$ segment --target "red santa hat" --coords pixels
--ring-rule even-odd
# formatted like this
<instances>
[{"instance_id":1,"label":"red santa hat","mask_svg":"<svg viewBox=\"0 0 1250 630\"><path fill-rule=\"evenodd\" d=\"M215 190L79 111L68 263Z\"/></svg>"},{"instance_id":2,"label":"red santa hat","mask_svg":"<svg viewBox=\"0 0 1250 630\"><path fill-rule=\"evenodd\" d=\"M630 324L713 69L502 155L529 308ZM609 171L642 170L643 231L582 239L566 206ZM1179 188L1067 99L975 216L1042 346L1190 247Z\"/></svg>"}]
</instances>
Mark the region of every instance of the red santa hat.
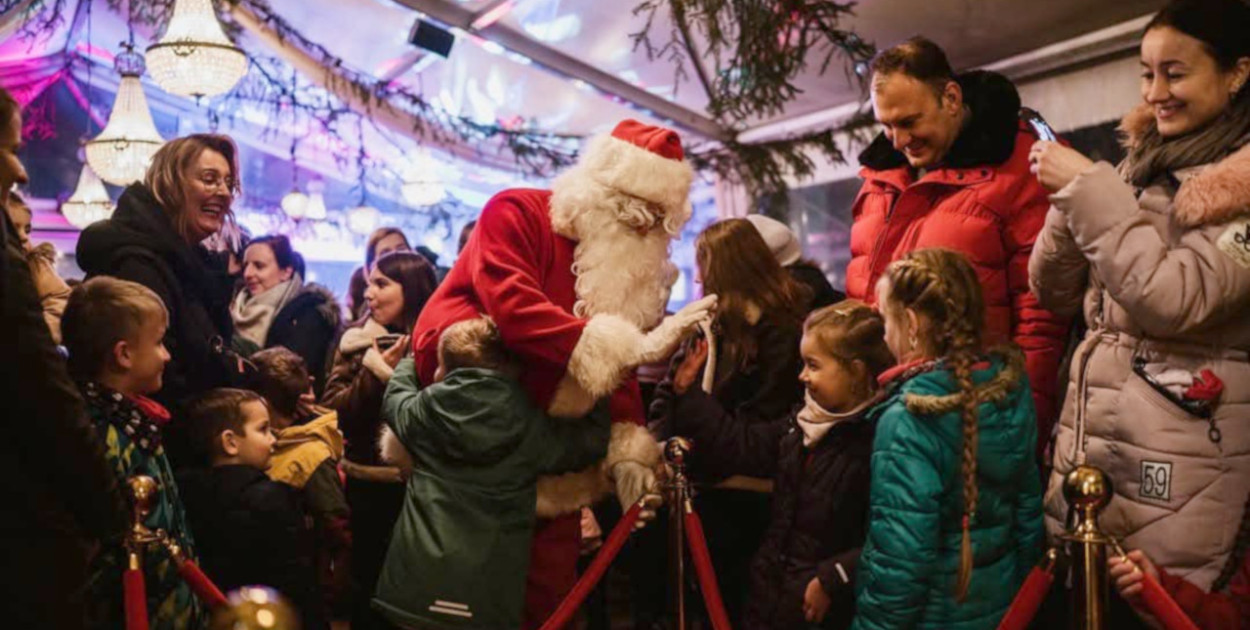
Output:
<instances>
[{"instance_id":1,"label":"red santa hat","mask_svg":"<svg viewBox=\"0 0 1250 630\"><path fill-rule=\"evenodd\" d=\"M680 212L687 202L689 191L693 178L693 170L685 161L680 138L675 131L629 119L620 122L610 134L591 139L578 163L589 176L602 185L663 206L669 212Z\"/></svg>"}]
</instances>

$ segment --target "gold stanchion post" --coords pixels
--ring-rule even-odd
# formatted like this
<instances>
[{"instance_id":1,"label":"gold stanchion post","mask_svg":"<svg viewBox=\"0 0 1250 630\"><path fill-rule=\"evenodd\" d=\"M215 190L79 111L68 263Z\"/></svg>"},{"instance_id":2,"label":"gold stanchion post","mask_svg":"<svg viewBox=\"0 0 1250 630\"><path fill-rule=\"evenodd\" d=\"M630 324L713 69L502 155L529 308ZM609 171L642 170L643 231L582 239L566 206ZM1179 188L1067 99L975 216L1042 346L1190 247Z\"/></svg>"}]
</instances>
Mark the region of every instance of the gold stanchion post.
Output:
<instances>
[{"instance_id":1,"label":"gold stanchion post","mask_svg":"<svg viewBox=\"0 0 1250 630\"><path fill-rule=\"evenodd\" d=\"M681 437L673 437L665 443L664 456L672 472L667 488L667 502L669 514L670 538L670 568L671 590L674 598L676 618L676 630L686 630L688 626L686 603L685 574L686 543L685 536L684 512L691 498L690 484L685 472L685 459L692 447L690 441Z\"/></svg>"},{"instance_id":2,"label":"gold stanchion post","mask_svg":"<svg viewBox=\"0 0 1250 630\"><path fill-rule=\"evenodd\" d=\"M1079 630L1103 630L1106 626L1106 616L1109 600L1109 579L1107 569L1107 547L1115 542L1100 530L1097 520L1098 515L1112 497L1112 484L1104 472L1094 467L1079 466L1066 476L1063 488L1065 498L1075 514L1075 526L1059 539L1070 543L1075 579L1073 615L1073 627Z\"/></svg>"}]
</instances>

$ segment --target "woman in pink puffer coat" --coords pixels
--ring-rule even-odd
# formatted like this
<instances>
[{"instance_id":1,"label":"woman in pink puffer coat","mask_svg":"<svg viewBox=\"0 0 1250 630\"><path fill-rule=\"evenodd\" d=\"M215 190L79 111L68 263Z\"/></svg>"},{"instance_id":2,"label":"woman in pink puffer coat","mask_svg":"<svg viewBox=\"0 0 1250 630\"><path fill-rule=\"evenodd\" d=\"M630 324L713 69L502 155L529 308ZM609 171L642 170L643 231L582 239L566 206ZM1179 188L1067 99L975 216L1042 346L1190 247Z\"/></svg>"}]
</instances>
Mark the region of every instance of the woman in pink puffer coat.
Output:
<instances>
[{"instance_id":1,"label":"woman in pink puffer coat","mask_svg":"<svg viewBox=\"0 0 1250 630\"><path fill-rule=\"evenodd\" d=\"M1061 494L1062 477L1082 462L1100 468L1109 474L1116 494L1100 520L1107 531L1149 554L1160 565L1206 590L1211 588L1224 567L1238 562L1233 546L1250 489L1250 92L1250 8L1236 0L1179 0L1168 5L1146 28L1141 48L1144 104L1123 119L1129 153L1119 170L1106 163L1094 164L1074 150L1041 141L1031 151L1034 172L1051 192L1052 207L1030 260L1031 286L1045 307L1069 314L1083 306L1089 330L1074 356L1054 453L1054 469L1046 496L1047 526L1052 535L1064 528L1068 508Z\"/></svg>"}]
</instances>

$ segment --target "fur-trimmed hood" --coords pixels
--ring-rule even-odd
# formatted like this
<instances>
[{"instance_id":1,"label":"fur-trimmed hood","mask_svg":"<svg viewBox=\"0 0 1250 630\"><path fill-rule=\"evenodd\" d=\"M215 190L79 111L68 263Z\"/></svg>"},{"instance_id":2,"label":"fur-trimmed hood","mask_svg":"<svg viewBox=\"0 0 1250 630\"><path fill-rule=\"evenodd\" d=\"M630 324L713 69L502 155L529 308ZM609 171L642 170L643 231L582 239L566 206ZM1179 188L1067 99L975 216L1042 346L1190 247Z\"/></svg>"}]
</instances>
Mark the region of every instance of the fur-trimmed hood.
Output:
<instances>
[{"instance_id":1,"label":"fur-trimmed hood","mask_svg":"<svg viewBox=\"0 0 1250 630\"><path fill-rule=\"evenodd\" d=\"M1218 225L1250 212L1250 137L1244 137L1233 143L1235 150L1218 162L1192 169L1193 174L1182 178L1182 183L1173 200L1175 217L1180 225L1191 228L1206 225ZM1131 151L1155 124L1152 108L1147 104L1142 104L1132 110L1122 119L1119 129L1123 135L1123 145Z\"/></svg>"},{"instance_id":2,"label":"fur-trimmed hood","mask_svg":"<svg viewBox=\"0 0 1250 630\"><path fill-rule=\"evenodd\" d=\"M1021 103L1017 88L1003 75L987 71L971 71L957 76L956 80L962 88L964 102L971 112L971 119L966 128L962 130L943 161L942 166L953 168L999 165L1010 157L1015 147ZM908 166L905 155L894 148L885 134L881 132L859 156L860 164L873 170L885 170Z\"/></svg>"}]
</instances>

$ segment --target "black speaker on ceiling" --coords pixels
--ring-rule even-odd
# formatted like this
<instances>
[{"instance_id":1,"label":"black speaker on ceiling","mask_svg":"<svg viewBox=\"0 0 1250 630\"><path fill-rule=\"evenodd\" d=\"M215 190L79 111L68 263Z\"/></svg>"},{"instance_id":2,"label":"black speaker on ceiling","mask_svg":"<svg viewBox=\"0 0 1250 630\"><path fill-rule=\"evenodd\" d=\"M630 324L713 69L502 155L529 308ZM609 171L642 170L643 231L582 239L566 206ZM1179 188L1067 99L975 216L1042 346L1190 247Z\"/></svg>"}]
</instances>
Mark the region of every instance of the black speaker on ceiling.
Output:
<instances>
[{"instance_id":1,"label":"black speaker on ceiling","mask_svg":"<svg viewBox=\"0 0 1250 630\"><path fill-rule=\"evenodd\" d=\"M414 24L410 32L408 40L410 44L447 58L455 41L455 35L450 31L430 21L418 19Z\"/></svg>"}]
</instances>

